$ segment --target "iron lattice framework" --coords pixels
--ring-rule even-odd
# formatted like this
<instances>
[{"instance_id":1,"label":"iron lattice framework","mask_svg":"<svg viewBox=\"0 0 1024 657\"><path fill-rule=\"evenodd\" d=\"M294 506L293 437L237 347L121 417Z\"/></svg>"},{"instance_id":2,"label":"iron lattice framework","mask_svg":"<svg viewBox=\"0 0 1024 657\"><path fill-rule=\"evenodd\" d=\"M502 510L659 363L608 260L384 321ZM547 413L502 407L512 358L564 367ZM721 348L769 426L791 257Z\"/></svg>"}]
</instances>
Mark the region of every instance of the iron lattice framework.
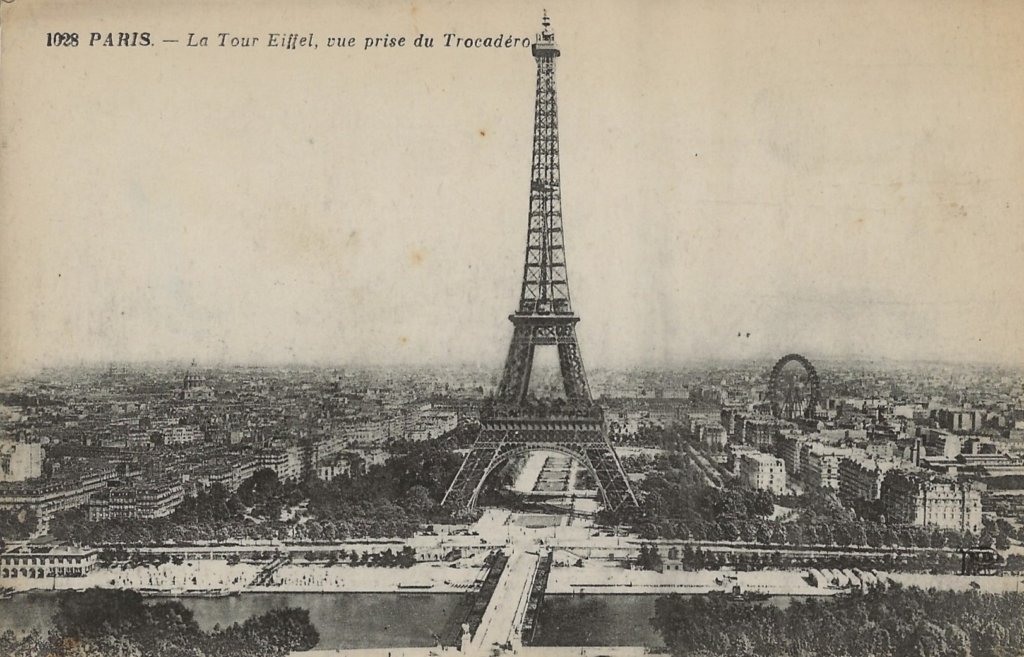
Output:
<instances>
[{"instance_id":1,"label":"iron lattice framework","mask_svg":"<svg viewBox=\"0 0 1024 657\"><path fill-rule=\"evenodd\" d=\"M772 414L783 419L794 420L800 417L814 418L820 403L820 380L814 367L808 359L799 354L792 353L784 356L775 363L769 377L767 397L771 405ZM798 363L805 370L806 380L800 388L787 387L782 380L782 370L790 363Z\"/></svg>"},{"instance_id":2,"label":"iron lattice framework","mask_svg":"<svg viewBox=\"0 0 1024 657\"><path fill-rule=\"evenodd\" d=\"M561 55L545 14L542 29L531 49L537 65L537 76L528 232L519 306L510 319L514 328L503 374L494 398L487 402L481 414L481 433L447 492L443 503L465 507L474 507L487 477L510 459L530 451L543 449L560 452L577 460L593 477L606 508L614 510L638 504L606 434L602 409L592 401L575 330L579 318L573 313L569 294L562 221L555 60ZM536 400L527 398L536 348L545 345L556 347L565 400Z\"/></svg>"}]
</instances>

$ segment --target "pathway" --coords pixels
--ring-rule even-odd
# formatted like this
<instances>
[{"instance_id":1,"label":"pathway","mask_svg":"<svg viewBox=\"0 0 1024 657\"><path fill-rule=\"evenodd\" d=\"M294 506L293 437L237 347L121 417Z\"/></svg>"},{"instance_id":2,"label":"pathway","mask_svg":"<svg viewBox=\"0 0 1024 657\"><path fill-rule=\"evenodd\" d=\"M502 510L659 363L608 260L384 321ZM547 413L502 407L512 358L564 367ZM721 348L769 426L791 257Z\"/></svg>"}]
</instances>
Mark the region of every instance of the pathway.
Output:
<instances>
[{"instance_id":1,"label":"pathway","mask_svg":"<svg viewBox=\"0 0 1024 657\"><path fill-rule=\"evenodd\" d=\"M509 560L477 631L472 640L472 654L487 654L495 646L511 646L517 649L521 644L521 635L535 572L539 561L539 555L535 552L529 552L521 548L512 548Z\"/></svg>"}]
</instances>

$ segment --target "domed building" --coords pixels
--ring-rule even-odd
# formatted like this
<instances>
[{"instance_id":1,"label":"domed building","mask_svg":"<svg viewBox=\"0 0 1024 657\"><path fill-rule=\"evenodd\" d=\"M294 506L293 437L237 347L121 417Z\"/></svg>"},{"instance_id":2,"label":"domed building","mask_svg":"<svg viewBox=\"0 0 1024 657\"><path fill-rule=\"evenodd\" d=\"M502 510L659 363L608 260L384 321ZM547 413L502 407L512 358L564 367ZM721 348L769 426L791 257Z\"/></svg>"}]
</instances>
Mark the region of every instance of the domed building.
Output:
<instances>
[{"instance_id":1,"label":"domed building","mask_svg":"<svg viewBox=\"0 0 1024 657\"><path fill-rule=\"evenodd\" d=\"M207 384L204 376L199 372L194 359L184 375L181 394L181 399L211 399L213 396L213 391Z\"/></svg>"}]
</instances>

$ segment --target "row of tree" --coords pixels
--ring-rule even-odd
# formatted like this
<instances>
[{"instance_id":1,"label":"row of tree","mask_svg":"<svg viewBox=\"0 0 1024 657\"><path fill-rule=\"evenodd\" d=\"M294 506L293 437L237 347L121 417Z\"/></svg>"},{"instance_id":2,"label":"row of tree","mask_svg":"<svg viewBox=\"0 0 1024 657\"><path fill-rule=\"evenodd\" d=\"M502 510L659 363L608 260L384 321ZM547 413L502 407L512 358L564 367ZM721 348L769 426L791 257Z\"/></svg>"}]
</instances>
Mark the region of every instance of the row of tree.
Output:
<instances>
[{"instance_id":1,"label":"row of tree","mask_svg":"<svg viewBox=\"0 0 1024 657\"><path fill-rule=\"evenodd\" d=\"M91 589L86 591L62 593L49 635L43 636L37 630L19 637L10 631L0 636L0 654L18 657L94 657L109 655L169 657L282 657L294 651L311 650L319 641L319 635L306 610L293 608L276 609L225 628L216 628L210 632L202 631L190 611L179 602L161 602L148 604L137 592Z\"/></svg>"},{"instance_id":2,"label":"row of tree","mask_svg":"<svg viewBox=\"0 0 1024 657\"><path fill-rule=\"evenodd\" d=\"M877 590L843 599L794 601L783 609L773 605L738 604L701 596L668 596L657 599L652 623L674 655L788 657L832 656L855 657L931 657L1008 656L1024 654L1024 594L990 594L973 591L942 591L895 587L884 591Z\"/></svg>"},{"instance_id":3,"label":"row of tree","mask_svg":"<svg viewBox=\"0 0 1024 657\"><path fill-rule=\"evenodd\" d=\"M819 521L812 525L799 522L783 522L765 519L734 521L699 521L687 522L664 519L659 522L645 522L638 528L645 538L662 538L701 541L736 541L766 545L809 546L908 547L940 549L944 548L959 549L966 547L991 547L994 542L988 535L977 536L968 532L908 525L894 526L858 520L846 521Z\"/></svg>"},{"instance_id":4,"label":"row of tree","mask_svg":"<svg viewBox=\"0 0 1024 657\"><path fill-rule=\"evenodd\" d=\"M915 570L935 573L942 572L958 572L962 565L960 555L950 552L934 550L911 553L888 552L873 554L845 554L838 552L825 556L813 551L740 551L706 550L698 546L685 545L681 547L671 547L666 552L667 559L680 568L693 571L729 567L742 570L753 570L808 567L845 569L852 568L888 570ZM642 544L634 565L640 569L662 571L665 565L665 560L656 544Z\"/></svg>"},{"instance_id":5,"label":"row of tree","mask_svg":"<svg viewBox=\"0 0 1024 657\"><path fill-rule=\"evenodd\" d=\"M936 573L956 573L961 567L961 559L958 554L945 551L931 550L910 553L906 552L883 552L872 554L844 554L840 552L824 555L817 552L787 551L779 550L768 552L726 551L705 550L699 547L687 546L680 550L672 547L666 554L669 560L678 559L679 566L686 570L699 570L731 567L740 570L752 570L808 567L846 569L850 568L873 569L888 571L912 571Z\"/></svg>"},{"instance_id":6,"label":"row of tree","mask_svg":"<svg viewBox=\"0 0 1024 657\"><path fill-rule=\"evenodd\" d=\"M323 551L308 554L306 558L310 561L325 562L328 566L340 563L347 563L354 566L387 567L409 568L417 562L415 549L410 546L404 546L400 551L394 551L389 548L381 552L360 552L355 550Z\"/></svg>"}]
</instances>

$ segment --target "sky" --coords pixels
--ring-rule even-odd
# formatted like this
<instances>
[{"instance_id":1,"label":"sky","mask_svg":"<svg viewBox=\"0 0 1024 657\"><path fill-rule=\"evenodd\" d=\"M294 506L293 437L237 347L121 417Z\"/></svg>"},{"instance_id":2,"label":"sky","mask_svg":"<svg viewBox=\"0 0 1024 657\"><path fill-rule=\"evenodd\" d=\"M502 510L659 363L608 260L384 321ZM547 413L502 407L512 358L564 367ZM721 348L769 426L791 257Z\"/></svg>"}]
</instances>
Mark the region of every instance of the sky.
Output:
<instances>
[{"instance_id":1,"label":"sky","mask_svg":"<svg viewBox=\"0 0 1024 657\"><path fill-rule=\"evenodd\" d=\"M502 363L512 329L506 317L517 304L527 220L535 66L528 49L443 49L442 34L534 36L543 3L341 2L280 3L54 2L4 4L0 55L0 373L60 364L194 359L201 363L424 364L446 362ZM664 366L706 359L769 358L794 351L824 357L926 359L1024 364L1024 4L1017 2L779 2L547 2L561 54L558 67L563 206L570 284L584 359L590 367ZM158 44L145 48L46 48L46 32L150 31ZM290 31L316 34L318 49L218 48L216 33L259 36ZM364 36L414 36L435 35L435 49L362 49ZM161 43L190 34L213 36L211 48ZM327 48L330 36L356 36L357 48Z\"/></svg>"}]
</instances>

